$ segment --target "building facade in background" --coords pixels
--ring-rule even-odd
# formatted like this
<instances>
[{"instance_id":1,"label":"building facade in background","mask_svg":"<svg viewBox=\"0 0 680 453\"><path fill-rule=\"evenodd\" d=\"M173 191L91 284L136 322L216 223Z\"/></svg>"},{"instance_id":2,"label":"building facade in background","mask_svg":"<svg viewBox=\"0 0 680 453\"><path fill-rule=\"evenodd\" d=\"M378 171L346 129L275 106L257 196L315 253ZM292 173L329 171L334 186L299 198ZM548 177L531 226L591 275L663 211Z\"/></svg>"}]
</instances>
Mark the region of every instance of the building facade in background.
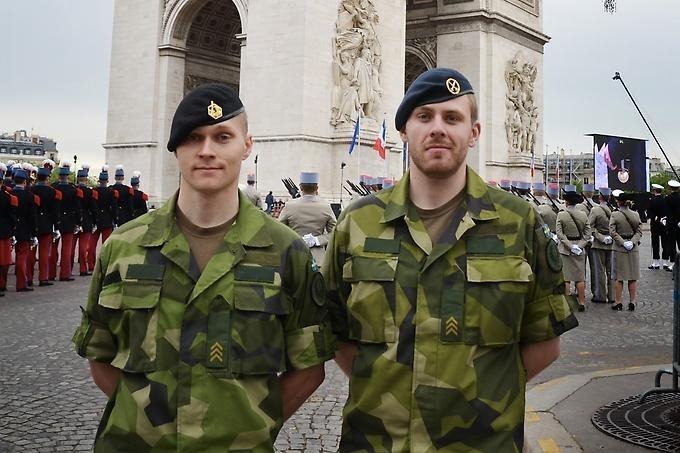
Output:
<instances>
[{"instance_id":1,"label":"building facade in background","mask_svg":"<svg viewBox=\"0 0 680 453\"><path fill-rule=\"evenodd\" d=\"M336 0L283 2L275 0L168 0L157 2L115 0L106 148L107 163L141 170L153 202L162 202L175 191L178 175L173 155L165 150L173 112L185 93L203 83L222 82L238 90L248 111L250 131L254 136L254 148L241 173L256 173L260 191L272 190L277 197L287 194L280 178L295 177L302 171L320 172L320 194L330 202L341 198L343 178L357 182L359 175L399 178L405 166L404 147L394 126L394 115L405 90L419 73L436 66L454 67L466 75L478 92L482 137L468 156L468 163L486 179L528 180L532 159L538 174L542 175L543 69L543 48L550 38L542 32L542 0ZM387 126L387 152L384 160L372 149L383 120ZM348 155L358 115L361 119L359 148Z\"/></svg>"},{"instance_id":2,"label":"building facade in background","mask_svg":"<svg viewBox=\"0 0 680 453\"><path fill-rule=\"evenodd\" d=\"M16 162L28 162L36 166L40 166L43 160L49 158L58 163L59 157L56 141L50 138L44 137L34 134L29 135L25 130L19 130L11 134L7 133L0 134L0 162L6 162L13 159Z\"/></svg>"}]
</instances>

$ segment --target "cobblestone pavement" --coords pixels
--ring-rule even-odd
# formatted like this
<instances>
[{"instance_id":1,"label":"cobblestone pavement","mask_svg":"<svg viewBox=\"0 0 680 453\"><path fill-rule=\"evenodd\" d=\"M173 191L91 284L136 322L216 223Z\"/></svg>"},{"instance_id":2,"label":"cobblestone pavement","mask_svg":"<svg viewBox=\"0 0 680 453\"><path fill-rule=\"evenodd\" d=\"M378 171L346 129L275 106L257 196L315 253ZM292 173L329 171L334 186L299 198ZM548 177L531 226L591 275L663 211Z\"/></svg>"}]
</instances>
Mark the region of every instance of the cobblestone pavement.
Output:
<instances>
[{"instance_id":1,"label":"cobblestone pavement","mask_svg":"<svg viewBox=\"0 0 680 453\"><path fill-rule=\"evenodd\" d=\"M5 298L0 298L0 358L0 452L86 451L90 449L106 399L91 381L86 361L78 357L72 350L70 338L80 318L79 305L84 303L89 278L76 277L76 282L58 283L48 288L38 288L32 293L15 293L11 287ZM638 311L632 312L614 312L604 305L589 305L586 312L578 314L581 327L562 336L562 357L536 379L537 383L561 376L595 370L671 362L671 327L672 281L670 272L647 270L650 257L649 236L646 232L641 253L642 276L639 285ZM336 452L340 432L342 407L346 398L347 380L332 362L326 365L326 381L302 408L284 426L276 442L278 451Z\"/></svg>"}]
</instances>

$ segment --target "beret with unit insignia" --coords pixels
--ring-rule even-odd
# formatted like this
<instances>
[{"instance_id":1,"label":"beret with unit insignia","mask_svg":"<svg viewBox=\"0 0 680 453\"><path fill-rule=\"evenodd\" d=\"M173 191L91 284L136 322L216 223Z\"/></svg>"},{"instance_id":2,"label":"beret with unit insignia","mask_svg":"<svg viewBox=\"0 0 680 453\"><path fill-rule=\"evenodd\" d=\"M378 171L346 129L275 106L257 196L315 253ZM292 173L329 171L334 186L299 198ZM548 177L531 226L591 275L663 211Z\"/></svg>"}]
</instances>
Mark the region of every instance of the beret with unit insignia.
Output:
<instances>
[{"instance_id":1,"label":"beret with unit insignia","mask_svg":"<svg viewBox=\"0 0 680 453\"><path fill-rule=\"evenodd\" d=\"M397 130L402 131L406 123L412 112L416 107L428 104L440 103L468 94L474 93L472 86L465 76L453 69L445 68L434 68L419 75L407 90L397 111L395 117L395 125Z\"/></svg>"},{"instance_id":2,"label":"beret with unit insignia","mask_svg":"<svg viewBox=\"0 0 680 453\"><path fill-rule=\"evenodd\" d=\"M243 105L237 93L231 88L225 85L217 84L206 84L198 87L187 94L180 103L174 115L167 149L172 152L176 151L178 147L194 129L198 127L216 124L230 119L245 111Z\"/></svg>"}]
</instances>

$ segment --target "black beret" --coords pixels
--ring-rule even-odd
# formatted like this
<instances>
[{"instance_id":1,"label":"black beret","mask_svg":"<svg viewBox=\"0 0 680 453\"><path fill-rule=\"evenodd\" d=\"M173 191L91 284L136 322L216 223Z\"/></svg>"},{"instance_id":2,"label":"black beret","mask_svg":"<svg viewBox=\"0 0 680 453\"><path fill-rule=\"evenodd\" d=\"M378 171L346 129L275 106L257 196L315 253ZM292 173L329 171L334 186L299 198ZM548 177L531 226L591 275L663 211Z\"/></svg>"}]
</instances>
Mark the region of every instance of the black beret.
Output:
<instances>
[{"instance_id":1,"label":"black beret","mask_svg":"<svg viewBox=\"0 0 680 453\"><path fill-rule=\"evenodd\" d=\"M174 152L177 148L194 129L202 126L213 125L230 119L245 111L237 93L230 87L219 84L205 84L196 88L186 95L178 106L173 118L170 136L167 146L168 151Z\"/></svg>"},{"instance_id":2,"label":"black beret","mask_svg":"<svg viewBox=\"0 0 680 453\"><path fill-rule=\"evenodd\" d=\"M446 68L434 68L419 75L407 90L401 103L397 110L395 117L395 125L397 130L401 131L404 127L413 110L417 107L423 105L444 102L458 97L464 95L474 93L473 89L469 81L459 72L455 70Z\"/></svg>"},{"instance_id":3,"label":"black beret","mask_svg":"<svg viewBox=\"0 0 680 453\"><path fill-rule=\"evenodd\" d=\"M581 195L576 192L566 191L568 192L564 192L564 200L570 203L577 204L575 203L579 203L583 200L582 199Z\"/></svg>"}]
</instances>

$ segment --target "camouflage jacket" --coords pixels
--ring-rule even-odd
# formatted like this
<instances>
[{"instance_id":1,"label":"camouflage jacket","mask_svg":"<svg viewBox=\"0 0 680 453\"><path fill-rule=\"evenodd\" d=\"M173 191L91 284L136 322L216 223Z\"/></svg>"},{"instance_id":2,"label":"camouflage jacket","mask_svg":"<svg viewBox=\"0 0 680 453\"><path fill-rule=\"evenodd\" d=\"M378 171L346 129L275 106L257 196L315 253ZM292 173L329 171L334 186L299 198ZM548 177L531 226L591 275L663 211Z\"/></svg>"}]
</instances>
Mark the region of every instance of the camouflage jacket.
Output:
<instances>
[{"instance_id":1,"label":"camouflage jacket","mask_svg":"<svg viewBox=\"0 0 680 453\"><path fill-rule=\"evenodd\" d=\"M201 274L191 256L187 242L177 226L174 215L177 195L160 209L129 222L114 232L102 249L92 279L86 308L73 340L78 354L91 360L109 363L122 371L122 378L103 415L94 451L180 451L184 452L269 451L283 422L281 394L277 373L310 367L328 360L334 352L334 341L328 322L323 279L304 242L291 230L259 210L241 192L238 216L222 243Z\"/></svg>"},{"instance_id":2,"label":"camouflage jacket","mask_svg":"<svg viewBox=\"0 0 680 453\"><path fill-rule=\"evenodd\" d=\"M408 174L394 187L356 201L342 213L329 245L323 271L329 290L329 306L334 330L341 341L357 342L359 348L353 365L348 402L345 407L340 451L435 452L521 452L523 441L524 395L526 376L520 354L520 344L548 340L578 325L564 293L561 257L534 209L527 202L501 190L489 188L479 176L468 168L465 198L439 242L433 245L414 206L408 201Z\"/></svg>"}]
</instances>

